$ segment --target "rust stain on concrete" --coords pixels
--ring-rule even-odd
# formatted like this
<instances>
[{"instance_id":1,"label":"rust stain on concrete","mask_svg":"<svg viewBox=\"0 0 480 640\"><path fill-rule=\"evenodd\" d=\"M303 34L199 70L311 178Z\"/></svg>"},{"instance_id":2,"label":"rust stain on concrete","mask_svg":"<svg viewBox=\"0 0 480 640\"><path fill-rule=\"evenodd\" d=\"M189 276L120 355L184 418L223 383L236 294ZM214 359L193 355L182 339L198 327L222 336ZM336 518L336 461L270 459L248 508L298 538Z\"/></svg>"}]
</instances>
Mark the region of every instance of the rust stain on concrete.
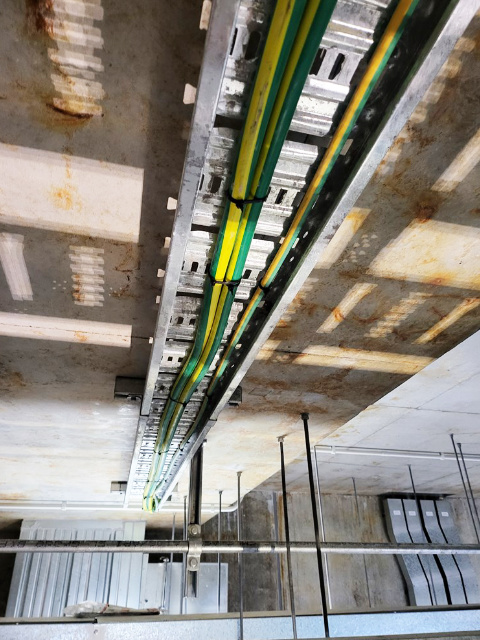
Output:
<instances>
[{"instance_id":1,"label":"rust stain on concrete","mask_svg":"<svg viewBox=\"0 0 480 640\"><path fill-rule=\"evenodd\" d=\"M10 500L14 501L23 500L28 500L29 498L28 494L17 492L10 492L6 493L0 493L0 500Z\"/></svg>"},{"instance_id":2,"label":"rust stain on concrete","mask_svg":"<svg viewBox=\"0 0 480 640\"><path fill-rule=\"evenodd\" d=\"M34 32L39 33L45 33L51 37L52 35L53 0L26 0L26 11L27 27L30 33Z\"/></svg>"},{"instance_id":3,"label":"rust stain on concrete","mask_svg":"<svg viewBox=\"0 0 480 640\"><path fill-rule=\"evenodd\" d=\"M1 374L2 385L2 389L18 387L25 387L26 383L21 373L16 371L2 371Z\"/></svg>"},{"instance_id":4,"label":"rust stain on concrete","mask_svg":"<svg viewBox=\"0 0 480 640\"><path fill-rule=\"evenodd\" d=\"M65 187L53 188L50 191L51 198L54 204L59 208L68 211L72 209L74 204L74 194L72 188L69 186L63 186Z\"/></svg>"},{"instance_id":5,"label":"rust stain on concrete","mask_svg":"<svg viewBox=\"0 0 480 640\"><path fill-rule=\"evenodd\" d=\"M64 155L63 157L65 161L65 182L63 185L56 187L52 187L49 192L49 198L57 208L66 211L74 211L80 213L82 209L82 202L76 186L72 182L71 161L69 157Z\"/></svg>"}]
</instances>

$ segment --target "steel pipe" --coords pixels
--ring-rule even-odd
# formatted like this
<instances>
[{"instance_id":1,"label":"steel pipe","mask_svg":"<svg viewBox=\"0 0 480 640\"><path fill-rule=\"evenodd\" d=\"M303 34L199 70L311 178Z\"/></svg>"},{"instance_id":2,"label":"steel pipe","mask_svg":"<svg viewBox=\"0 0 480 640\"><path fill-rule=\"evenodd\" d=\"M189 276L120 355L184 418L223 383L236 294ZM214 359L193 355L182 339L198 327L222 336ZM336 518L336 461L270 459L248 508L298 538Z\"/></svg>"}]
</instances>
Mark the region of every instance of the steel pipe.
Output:
<instances>
[{"instance_id":1,"label":"steel pipe","mask_svg":"<svg viewBox=\"0 0 480 640\"><path fill-rule=\"evenodd\" d=\"M57 540L29 540L5 539L0 541L0 553L71 553L75 552L96 553L130 553L134 552L145 553L189 553L189 542L184 540L105 541ZM369 555L480 555L480 544L459 545L418 543L410 544L377 543L324 542L319 545L323 554ZM238 554L253 553L267 554L276 553L287 554L287 546L286 542L266 541L224 541L220 544L215 541L202 541L202 553ZM317 554L316 542L305 541L290 541L289 546L292 552Z\"/></svg>"},{"instance_id":2,"label":"steel pipe","mask_svg":"<svg viewBox=\"0 0 480 640\"><path fill-rule=\"evenodd\" d=\"M416 450L405 450L378 448L358 447L354 447L330 445L314 445L313 451L333 455L348 455L376 457L401 458L435 460L447 462L456 462L455 454L447 452L435 452ZM464 454L465 460L473 462L480 462L480 454Z\"/></svg>"}]
</instances>

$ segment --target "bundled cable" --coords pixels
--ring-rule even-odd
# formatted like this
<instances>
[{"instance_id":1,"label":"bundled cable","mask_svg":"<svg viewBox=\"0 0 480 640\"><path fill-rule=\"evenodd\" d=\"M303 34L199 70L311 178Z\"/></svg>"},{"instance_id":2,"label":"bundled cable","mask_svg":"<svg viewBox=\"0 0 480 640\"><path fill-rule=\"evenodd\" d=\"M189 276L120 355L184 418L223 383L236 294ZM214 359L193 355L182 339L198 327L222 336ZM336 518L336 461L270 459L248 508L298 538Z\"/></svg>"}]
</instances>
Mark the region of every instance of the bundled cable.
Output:
<instances>
[{"instance_id":1,"label":"bundled cable","mask_svg":"<svg viewBox=\"0 0 480 640\"><path fill-rule=\"evenodd\" d=\"M320 193L344 145L386 65L402 33L406 23L416 7L418 0L400 0L372 56L365 73L353 95L311 182L298 208L284 240L262 278L249 302L223 355L210 384L196 420L185 436L172 462L172 464L200 425L208 408L210 400L222 375L229 364L232 353L239 342L255 311L265 295L267 289L271 286L281 267L287 257Z\"/></svg>"},{"instance_id":2,"label":"bundled cable","mask_svg":"<svg viewBox=\"0 0 480 640\"><path fill-rule=\"evenodd\" d=\"M246 258L255 227L249 237L244 237L247 227L250 233L252 226L247 224L246 208L256 203L261 203L264 198L256 193L251 196L252 181L278 91L305 8L307 0L278 0L271 24L255 83L243 133L229 200L218 237L213 258L205 284L203 303L193 346L171 391L161 418L152 464L144 494L143 507L152 512L156 507L155 494L160 483L166 454L169 448L185 406L213 361L221 343L245 261L236 255L235 259L240 265L234 270L240 277L231 277L229 267L233 254L240 252Z\"/></svg>"}]
</instances>

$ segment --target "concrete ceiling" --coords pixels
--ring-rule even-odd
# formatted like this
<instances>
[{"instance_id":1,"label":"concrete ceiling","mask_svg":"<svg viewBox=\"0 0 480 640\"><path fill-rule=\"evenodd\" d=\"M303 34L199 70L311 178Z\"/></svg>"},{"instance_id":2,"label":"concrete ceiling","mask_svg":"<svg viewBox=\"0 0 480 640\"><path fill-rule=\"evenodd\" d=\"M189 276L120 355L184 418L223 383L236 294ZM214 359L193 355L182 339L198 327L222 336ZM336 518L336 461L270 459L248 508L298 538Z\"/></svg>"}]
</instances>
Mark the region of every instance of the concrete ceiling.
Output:
<instances>
[{"instance_id":1,"label":"concrete ceiling","mask_svg":"<svg viewBox=\"0 0 480 640\"><path fill-rule=\"evenodd\" d=\"M354 418L322 440L320 444L338 447L355 447L384 450L391 449L410 451L453 453L450 433L460 443L465 454L480 454L480 440L478 426L480 422L480 361L477 355L480 351L480 331L469 338L363 411ZM334 454L323 451L316 452L322 491L329 493L352 493L354 476L359 493L377 495L381 493L395 491L411 491L411 483L407 464L411 466L417 492L462 494L463 488L456 461L450 457L443 459L395 458L378 455L359 456L344 454L340 450ZM288 480L291 490L305 487L307 482L305 459L301 458L291 463L288 470ZM480 461L466 462L473 488L480 486ZM280 479L277 474L261 485L266 488L279 488Z\"/></svg>"},{"instance_id":2,"label":"concrete ceiling","mask_svg":"<svg viewBox=\"0 0 480 640\"><path fill-rule=\"evenodd\" d=\"M174 212L167 199L177 197L192 107L183 103L185 83L196 84L205 33L199 29L202 1L169 3L150 0L137 4L121 0L97 0L68 3L42 0L7 0L0 5L2 75L0 79L0 321L0 429L2 436L0 499L109 501L121 498L110 494L110 481L127 480L140 406L112 399L116 376L145 377L161 288Z\"/></svg>"},{"instance_id":3,"label":"concrete ceiling","mask_svg":"<svg viewBox=\"0 0 480 640\"><path fill-rule=\"evenodd\" d=\"M110 481L127 479L138 417L138 405L112 400L115 376L145 376L161 284L174 214L166 202L177 195L191 111L182 101L185 83L196 84L204 33L198 29L202 3L146 1L137 5L122 0L89 2L91 17L52 17L46 0L21 4L8 0L0 8L4 31L0 46L4 64L0 84L0 162L5 179L0 186L0 230L19 265L24 259L31 290L14 296L4 267L0 272L0 338L1 368L0 431L3 435L0 498L15 500L111 500ZM244 401L238 409L226 409L209 435L205 451L205 500L212 503L223 488L227 505L236 500L236 471L243 470L243 493L275 476L280 466L276 436L287 435L286 453L299 487L306 480L294 467L302 462L303 442L299 412L311 412L312 441L324 441L371 405L478 330L480 221L478 205L479 167L480 21L477 17L396 142L243 382ZM338 475L353 474L346 468L333 476L331 490L347 490ZM65 26L78 35L75 46L65 48ZM59 67L72 80L67 88L59 77ZM182 478L176 497L182 499L187 487ZM87 61L88 75L79 71ZM278 486L275 477L266 486Z\"/></svg>"}]
</instances>

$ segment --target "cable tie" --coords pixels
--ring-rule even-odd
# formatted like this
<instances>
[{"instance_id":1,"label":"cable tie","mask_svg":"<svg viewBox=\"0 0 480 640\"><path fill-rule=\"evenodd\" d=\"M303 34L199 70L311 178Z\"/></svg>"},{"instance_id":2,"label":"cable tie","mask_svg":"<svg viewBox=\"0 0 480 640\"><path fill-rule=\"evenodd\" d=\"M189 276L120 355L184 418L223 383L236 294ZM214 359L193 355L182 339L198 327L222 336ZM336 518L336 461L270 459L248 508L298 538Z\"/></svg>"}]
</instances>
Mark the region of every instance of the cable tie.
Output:
<instances>
[{"instance_id":1,"label":"cable tie","mask_svg":"<svg viewBox=\"0 0 480 640\"><path fill-rule=\"evenodd\" d=\"M217 284L223 285L227 286L230 290L232 290L237 287L241 283L241 279L233 280L216 280L213 275L209 272L208 271L208 276L212 285L213 286Z\"/></svg>"},{"instance_id":2,"label":"cable tie","mask_svg":"<svg viewBox=\"0 0 480 640\"><path fill-rule=\"evenodd\" d=\"M175 403L180 404L184 406L185 406L189 403L187 402L182 402L173 398L169 393L168 398L169 400Z\"/></svg>"},{"instance_id":3,"label":"cable tie","mask_svg":"<svg viewBox=\"0 0 480 640\"><path fill-rule=\"evenodd\" d=\"M269 290L271 286L272 285L265 285L265 286L261 284L261 282L257 284L257 287L266 294Z\"/></svg>"},{"instance_id":4,"label":"cable tie","mask_svg":"<svg viewBox=\"0 0 480 640\"><path fill-rule=\"evenodd\" d=\"M231 190L227 190L227 199L234 204L243 212L243 209L246 204L258 203L262 203L266 201L268 194L263 197L256 197L245 199L238 199L233 197Z\"/></svg>"}]
</instances>

